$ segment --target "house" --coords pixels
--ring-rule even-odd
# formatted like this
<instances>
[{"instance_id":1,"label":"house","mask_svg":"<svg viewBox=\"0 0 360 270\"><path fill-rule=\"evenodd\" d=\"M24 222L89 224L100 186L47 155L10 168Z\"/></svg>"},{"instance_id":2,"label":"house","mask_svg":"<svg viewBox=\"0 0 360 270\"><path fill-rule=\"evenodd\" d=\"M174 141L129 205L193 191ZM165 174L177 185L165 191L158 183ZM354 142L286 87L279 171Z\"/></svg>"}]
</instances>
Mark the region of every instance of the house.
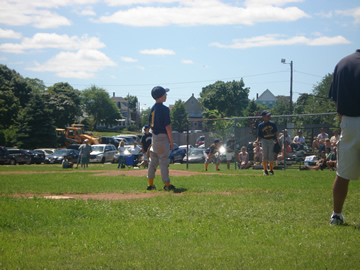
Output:
<instances>
[{"instance_id":1,"label":"house","mask_svg":"<svg viewBox=\"0 0 360 270\"><path fill-rule=\"evenodd\" d=\"M269 107L267 108L272 108L275 106L277 98L275 95L273 95L271 91L267 89L260 95L259 97L257 93L257 96L255 102L260 105L265 105Z\"/></svg>"},{"instance_id":2,"label":"house","mask_svg":"<svg viewBox=\"0 0 360 270\"><path fill-rule=\"evenodd\" d=\"M199 120L203 118L202 108L200 103L195 97L193 93L192 95L184 104L184 105L189 116L189 120ZM188 127L192 130L202 130L203 128L203 122L201 121L191 121L188 123L192 125Z\"/></svg>"},{"instance_id":3,"label":"house","mask_svg":"<svg viewBox=\"0 0 360 270\"><path fill-rule=\"evenodd\" d=\"M128 108L128 102L124 98L115 96L115 92L113 92L113 97L110 98L115 102L121 113L123 117L123 119L119 119L119 126L121 127L125 127L131 124L134 124L135 122L135 121L131 119L132 110Z\"/></svg>"}]
</instances>

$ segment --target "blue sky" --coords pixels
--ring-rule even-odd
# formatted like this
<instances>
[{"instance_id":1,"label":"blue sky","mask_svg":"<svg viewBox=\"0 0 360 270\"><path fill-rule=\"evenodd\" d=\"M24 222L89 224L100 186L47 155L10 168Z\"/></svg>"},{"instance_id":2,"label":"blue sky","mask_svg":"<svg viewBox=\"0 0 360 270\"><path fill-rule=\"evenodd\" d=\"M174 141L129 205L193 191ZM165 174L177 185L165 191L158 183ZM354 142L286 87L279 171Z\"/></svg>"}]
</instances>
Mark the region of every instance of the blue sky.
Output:
<instances>
[{"instance_id":1,"label":"blue sky","mask_svg":"<svg viewBox=\"0 0 360 270\"><path fill-rule=\"evenodd\" d=\"M360 48L360 2L356 0L247 0L243 1L217 0L185 0L181 1L165 0L154 1L148 0L0 0L0 62L15 70L25 77L40 78L48 87L58 82L67 82L77 89L82 90L93 85L106 89L110 95L123 96L130 94L138 97L141 107L150 107L153 103L150 93L153 86L161 85L170 89L166 105L174 104L179 99L185 101L193 94L198 98L202 88L219 80L228 81L244 79L245 86L250 88L249 98L254 98L268 88L274 95L289 95L290 83L290 65L280 63L283 57L287 63L293 60L294 72L293 92L295 102L300 93L310 93L315 85L328 73L332 73L335 65L343 57Z\"/></svg>"}]
</instances>

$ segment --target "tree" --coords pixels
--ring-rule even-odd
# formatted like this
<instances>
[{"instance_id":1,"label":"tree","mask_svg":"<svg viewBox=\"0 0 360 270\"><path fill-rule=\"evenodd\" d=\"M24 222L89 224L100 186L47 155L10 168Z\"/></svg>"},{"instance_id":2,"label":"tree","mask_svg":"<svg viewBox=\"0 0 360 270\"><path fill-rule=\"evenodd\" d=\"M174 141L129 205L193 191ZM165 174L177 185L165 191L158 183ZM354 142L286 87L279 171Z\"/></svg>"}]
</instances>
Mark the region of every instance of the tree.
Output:
<instances>
[{"instance_id":1,"label":"tree","mask_svg":"<svg viewBox=\"0 0 360 270\"><path fill-rule=\"evenodd\" d=\"M52 86L44 93L42 95L49 107L52 108L52 116L57 126L63 128L74 123L76 121L77 117L82 115L81 108L81 92L75 89L67 83L57 83Z\"/></svg>"},{"instance_id":2,"label":"tree","mask_svg":"<svg viewBox=\"0 0 360 270\"><path fill-rule=\"evenodd\" d=\"M302 94L298 99L294 107L295 113L300 114L313 114L320 113L335 112L335 107L333 102L328 97L328 92L330 88L332 80L333 74L328 74L324 76L321 82L314 86L312 94ZM334 125L334 116L330 116L320 116L302 117L297 119L297 122L301 122L303 124L323 124Z\"/></svg>"},{"instance_id":3,"label":"tree","mask_svg":"<svg viewBox=\"0 0 360 270\"><path fill-rule=\"evenodd\" d=\"M24 108L28 102L31 96L31 93L33 90L26 80L19 74L14 70L7 68L7 66L3 65L0 64L0 91L12 91L14 95L14 96L18 98L21 107Z\"/></svg>"},{"instance_id":4,"label":"tree","mask_svg":"<svg viewBox=\"0 0 360 270\"><path fill-rule=\"evenodd\" d=\"M288 115L290 111L290 101L287 97L283 96L278 96L276 101L275 105L272 110L271 109L273 115Z\"/></svg>"},{"instance_id":5,"label":"tree","mask_svg":"<svg viewBox=\"0 0 360 270\"><path fill-rule=\"evenodd\" d=\"M174 105L170 112L170 114L172 129L178 131L178 132L182 132L187 126L187 121L188 115L183 101L179 100L177 100Z\"/></svg>"},{"instance_id":6,"label":"tree","mask_svg":"<svg viewBox=\"0 0 360 270\"><path fill-rule=\"evenodd\" d=\"M44 92L46 89L46 87L43 81L41 80L36 78L34 79L26 77L25 80L31 87L35 92L40 93Z\"/></svg>"},{"instance_id":7,"label":"tree","mask_svg":"<svg viewBox=\"0 0 360 270\"><path fill-rule=\"evenodd\" d=\"M124 98L124 99L128 101L128 107L129 105L131 119L134 120L139 124L138 119L139 121L138 110L137 112L138 106L138 100L136 96L134 96L128 95L128 96Z\"/></svg>"},{"instance_id":8,"label":"tree","mask_svg":"<svg viewBox=\"0 0 360 270\"><path fill-rule=\"evenodd\" d=\"M95 127L101 123L107 126L117 124L117 120L123 118L120 111L113 100L110 97L107 91L94 85L89 88L82 91L84 111L90 116L94 119L94 123Z\"/></svg>"},{"instance_id":9,"label":"tree","mask_svg":"<svg viewBox=\"0 0 360 270\"><path fill-rule=\"evenodd\" d=\"M17 132L16 133L15 143L19 148L23 148L32 149L42 147L57 147L57 139L55 131L55 127L52 120L50 110L46 106L45 102L44 102L39 94L34 94L29 101L28 106L20 112L15 127Z\"/></svg>"},{"instance_id":10,"label":"tree","mask_svg":"<svg viewBox=\"0 0 360 270\"><path fill-rule=\"evenodd\" d=\"M20 104L19 99L15 96L13 92L9 90L2 90L4 91L0 91L0 128L2 129L6 129L10 127L10 126L14 124L17 117L17 115L21 107Z\"/></svg>"},{"instance_id":11,"label":"tree","mask_svg":"<svg viewBox=\"0 0 360 270\"><path fill-rule=\"evenodd\" d=\"M245 85L242 78L240 81L225 82L218 81L214 84L204 87L201 92L199 101L202 105L207 111L217 110L221 117L243 116L244 111L248 104L249 100L248 101L249 88L245 88Z\"/></svg>"},{"instance_id":12,"label":"tree","mask_svg":"<svg viewBox=\"0 0 360 270\"><path fill-rule=\"evenodd\" d=\"M149 119L150 109L152 108L148 107L147 109L141 111L140 116L141 125L142 127L149 124Z\"/></svg>"}]
</instances>

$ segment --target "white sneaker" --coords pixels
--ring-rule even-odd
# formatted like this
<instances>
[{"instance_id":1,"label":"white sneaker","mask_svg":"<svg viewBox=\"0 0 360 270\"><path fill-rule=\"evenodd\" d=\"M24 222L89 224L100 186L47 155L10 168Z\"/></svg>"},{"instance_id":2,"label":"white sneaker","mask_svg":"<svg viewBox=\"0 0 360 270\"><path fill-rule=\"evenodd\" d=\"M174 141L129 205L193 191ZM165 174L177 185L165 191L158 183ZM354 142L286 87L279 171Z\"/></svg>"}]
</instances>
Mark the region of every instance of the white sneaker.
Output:
<instances>
[{"instance_id":1,"label":"white sneaker","mask_svg":"<svg viewBox=\"0 0 360 270\"><path fill-rule=\"evenodd\" d=\"M343 217L335 214L334 213L331 217L330 221L330 225L343 225L344 221L343 223Z\"/></svg>"}]
</instances>

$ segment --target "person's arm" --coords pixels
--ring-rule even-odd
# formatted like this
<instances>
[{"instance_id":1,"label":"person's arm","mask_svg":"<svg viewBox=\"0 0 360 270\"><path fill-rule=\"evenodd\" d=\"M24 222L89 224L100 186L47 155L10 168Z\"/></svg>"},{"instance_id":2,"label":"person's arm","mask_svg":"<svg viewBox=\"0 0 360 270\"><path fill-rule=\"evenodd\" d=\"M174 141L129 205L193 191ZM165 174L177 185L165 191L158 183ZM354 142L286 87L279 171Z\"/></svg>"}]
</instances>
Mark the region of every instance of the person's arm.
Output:
<instances>
[{"instance_id":1,"label":"person's arm","mask_svg":"<svg viewBox=\"0 0 360 270\"><path fill-rule=\"evenodd\" d=\"M170 150L173 150L174 148L173 140L172 135L172 129L171 124L170 124L165 127L165 128L167 132L167 135L169 140L170 146Z\"/></svg>"}]
</instances>

